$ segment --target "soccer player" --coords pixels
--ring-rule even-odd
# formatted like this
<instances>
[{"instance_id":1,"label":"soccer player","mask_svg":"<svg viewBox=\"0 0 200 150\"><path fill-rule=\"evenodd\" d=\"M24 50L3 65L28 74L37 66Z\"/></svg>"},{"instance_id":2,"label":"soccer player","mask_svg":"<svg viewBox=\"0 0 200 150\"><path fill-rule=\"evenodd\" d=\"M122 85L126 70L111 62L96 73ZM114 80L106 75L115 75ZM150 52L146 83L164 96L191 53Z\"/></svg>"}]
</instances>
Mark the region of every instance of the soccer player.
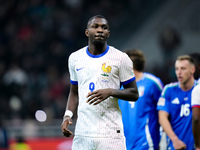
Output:
<instances>
[{"instance_id":1,"label":"soccer player","mask_svg":"<svg viewBox=\"0 0 200 150\"><path fill-rule=\"evenodd\" d=\"M163 84L160 79L152 74L143 71L145 66L145 59L144 55L141 50L135 49L126 51L126 52L133 62L133 68L136 78L136 83L138 88L139 94L139 98L137 102L131 102L119 100L119 105L122 112L122 118L124 127L124 131L126 139L126 144L127 150L145 150L150 149L159 150L159 142L160 136L159 131L158 112L156 108L158 100L160 96L163 86Z\"/></svg>"},{"instance_id":2,"label":"soccer player","mask_svg":"<svg viewBox=\"0 0 200 150\"><path fill-rule=\"evenodd\" d=\"M133 71L133 64L128 55L107 44L107 40L110 35L109 25L107 19L100 15L98 15L89 19L85 33L88 38L88 46L82 48L77 51L72 53L69 58L69 70L71 83L66 110L61 128L64 135L68 136L73 133L67 129L70 123L71 125L71 118L77 107L78 110L78 115L72 147L73 150L120 150L126 150L121 112L118 103L118 99L122 99L131 101L135 101L139 98L137 87L135 80L135 75ZM120 91L120 85L123 85L124 89Z\"/></svg>"},{"instance_id":3,"label":"soccer player","mask_svg":"<svg viewBox=\"0 0 200 150\"><path fill-rule=\"evenodd\" d=\"M175 71L178 81L178 82L171 83L166 85L163 90L160 98L159 99L157 108L159 111L159 121L164 130L169 138L168 149L172 150L177 149L184 149L191 150L195 149L194 146L194 140L192 132L192 117L191 96L192 90L197 83L193 75L195 71L195 66L193 58L188 55L184 55L177 57L175 64Z\"/></svg>"},{"instance_id":4,"label":"soccer player","mask_svg":"<svg viewBox=\"0 0 200 150\"><path fill-rule=\"evenodd\" d=\"M196 88L195 86L192 92L192 113L193 111L192 118L192 122L193 134L195 142L196 150L200 150L200 85L197 85ZM198 79L199 84L200 84L200 53L194 52L196 53L191 53L190 56L192 56L192 57L195 61L195 66L196 70L194 74L194 78L197 79Z\"/></svg>"},{"instance_id":5,"label":"soccer player","mask_svg":"<svg viewBox=\"0 0 200 150\"><path fill-rule=\"evenodd\" d=\"M195 86L192 92L192 114L193 112L192 117L192 122L193 134L195 142L196 150L200 150L200 84L196 86Z\"/></svg>"}]
</instances>

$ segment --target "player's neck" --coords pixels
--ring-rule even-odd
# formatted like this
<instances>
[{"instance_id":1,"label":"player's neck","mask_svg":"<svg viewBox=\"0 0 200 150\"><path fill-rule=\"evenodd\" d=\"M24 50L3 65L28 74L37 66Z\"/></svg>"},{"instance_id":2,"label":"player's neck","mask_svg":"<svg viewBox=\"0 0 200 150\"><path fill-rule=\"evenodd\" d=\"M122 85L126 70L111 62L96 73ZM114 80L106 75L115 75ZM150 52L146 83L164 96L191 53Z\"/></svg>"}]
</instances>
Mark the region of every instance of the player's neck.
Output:
<instances>
[{"instance_id":1,"label":"player's neck","mask_svg":"<svg viewBox=\"0 0 200 150\"><path fill-rule=\"evenodd\" d=\"M142 72L135 70L134 71L136 79L136 82L142 79L143 75L143 72Z\"/></svg>"},{"instance_id":2,"label":"player's neck","mask_svg":"<svg viewBox=\"0 0 200 150\"><path fill-rule=\"evenodd\" d=\"M193 77L191 78L185 83L180 83L180 88L184 91L189 91L194 85L194 83L195 81Z\"/></svg>"},{"instance_id":3,"label":"player's neck","mask_svg":"<svg viewBox=\"0 0 200 150\"><path fill-rule=\"evenodd\" d=\"M104 45L100 46L101 45L95 46L97 45L91 44L89 42L88 51L93 55L98 55L104 52L107 48L107 44L105 43Z\"/></svg>"}]
</instances>

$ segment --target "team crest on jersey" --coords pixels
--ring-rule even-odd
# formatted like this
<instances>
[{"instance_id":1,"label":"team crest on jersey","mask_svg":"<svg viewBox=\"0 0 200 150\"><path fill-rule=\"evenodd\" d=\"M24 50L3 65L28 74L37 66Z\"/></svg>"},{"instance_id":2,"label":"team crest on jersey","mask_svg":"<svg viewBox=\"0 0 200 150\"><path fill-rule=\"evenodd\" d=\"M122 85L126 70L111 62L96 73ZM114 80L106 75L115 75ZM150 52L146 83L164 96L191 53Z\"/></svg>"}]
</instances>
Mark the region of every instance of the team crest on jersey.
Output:
<instances>
[{"instance_id":1,"label":"team crest on jersey","mask_svg":"<svg viewBox=\"0 0 200 150\"><path fill-rule=\"evenodd\" d=\"M102 81L107 82L109 81L109 76L112 69L112 67L107 65L106 66L106 62L104 63L103 63L101 68L103 72L101 75L102 77Z\"/></svg>"},{"instance_id":2,"label":"team crest on jersey","mask_svg":"<svg viewBox=\"0 0 200 150\"><path fill-rule=\"evenodd\" d=\"M145 87L143 86L139 86L141 87L138 87L139 96L142 97L144 94Z\"/></svg>"}]
</instances>

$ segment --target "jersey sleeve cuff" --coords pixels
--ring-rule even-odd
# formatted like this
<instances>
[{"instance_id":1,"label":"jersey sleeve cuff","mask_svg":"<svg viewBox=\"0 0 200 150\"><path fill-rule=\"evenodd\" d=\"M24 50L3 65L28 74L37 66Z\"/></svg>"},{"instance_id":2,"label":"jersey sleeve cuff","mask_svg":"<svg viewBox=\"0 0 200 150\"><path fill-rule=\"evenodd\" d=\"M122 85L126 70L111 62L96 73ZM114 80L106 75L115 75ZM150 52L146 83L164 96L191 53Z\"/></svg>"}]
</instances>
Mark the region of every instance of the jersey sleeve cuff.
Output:
<instances>
[{"instance_id":1,"label":"jersey sleeve cuff","mask_svg":"<svg viewBox=\"0 0 200 150\"><path fill-rule=\"evenodd\" d=\"M119 85L125 85L135 80L135 77L132 78L126 81L120 83L122 84Z\"/></svg>"},{"instance_id":2,"label":"jersey sleeve cuff","mask_svg":"<svg viewBox=\"0 0 200 150\"><path fill-rule=\"evenodd\" d=\"M78 85L78 82L76 81L70 80L70 83L74 85Z\"/></svg>"}]
</instances>

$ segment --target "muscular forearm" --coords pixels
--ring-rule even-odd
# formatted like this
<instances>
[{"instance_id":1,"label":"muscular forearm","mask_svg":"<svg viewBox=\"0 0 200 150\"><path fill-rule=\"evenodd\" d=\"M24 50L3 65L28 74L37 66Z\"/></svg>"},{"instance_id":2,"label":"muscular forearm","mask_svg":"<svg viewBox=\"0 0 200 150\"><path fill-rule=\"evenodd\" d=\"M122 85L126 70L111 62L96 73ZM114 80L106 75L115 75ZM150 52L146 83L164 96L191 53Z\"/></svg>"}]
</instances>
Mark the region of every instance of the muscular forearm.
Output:
<instances>
[{"instance_id":1,"label":"muscular forearm","mask_svg":"<svg viewBox=\"0 0 200 150\"><path fill-rule=\"evenodd\" d=\"M78 97L74 97L69 94L68 100L67 103L66 110L64 116L65 118L65 116L69 116L71 118L75 112L77 108L78 104Z\"/></svg>"},{"instance_id":2,"label":"muscular forearm","mask_svg":"<svg viewBox=\"0 0 200 150\"><path fill-rule=\"evenodd\" d=\"M166 133L173 143L174 150L175 149L186 149L186 144L178 138L178 137L173 130L171 125L168 119L169 114L167 112L163 111L159 111L159 122L163 128L163 129Z\"/></svg>"},{"instance_id":3,"label":"muscular forearm","mask_svg":"<svg viewBox=\"0 0 200 150\"><path fill-rule=\"evenodd\" d=\"M133 88L130 88L126 89L119 90L115 89L112 89L111 96L124 100L131 101L137 101L138 97L139 97L137 89Z\"/></svg>"},{"instance_id":4,"label":"muscular forearm","mask_svg":"<svg viewBox=\"0 0 200 150\"><path fill-rule=\"evenodd\" d=\"M74 113L77 108L78 104L78 97L76 97L69 95L69 97L67 103L66 109L72 111Z\"/></svg>"},{"instance_id":5,"label":"muscular forearm","mask_svg":"<svg viewBox=\"0 0 200 150\"><path fill-rule=\"evenodd\" d=\"M76 85L71 85L70 87L70 91L67 102L66 110L68 110L72 112L73 113L75 113L76 110L78 105L78 86Z\"/></svg>"},{"instance_id":6,"label":"muscular forearm","mask_svg":"<svg viewBox=\"0 0 200 150\"><path fill-rule=\"evenodd\" d=\"M178 138L176 134L174 132L168 119L168 113L164 111L159 111L159 122L165 132L172 141L177 139Z\"/></svg>"},{"instance_id":7,"label":"muscular forearm","mask_svg":"<svg viewBox=\"0 0 200 150\"><path fill-rule=\"evenodd\" d=\"M195 141L195 146L199 148L200 148L200 121L194 121L193 119L193 133Z\"/></svg>"},{"instance_id":8,"label":"muscular forearm","mask_svg":"<svg viewBox=\"0 0 200 150\"><path fill-rule=\"evenodd\" d=\"M168 136L172 141L172 143L174 139L175 140L178 138L176 134L174 132L168 119L166 118L163 118L159 119L159 121L160 123L163 128L163 129Z\"/></svg>"}]
</instances>

